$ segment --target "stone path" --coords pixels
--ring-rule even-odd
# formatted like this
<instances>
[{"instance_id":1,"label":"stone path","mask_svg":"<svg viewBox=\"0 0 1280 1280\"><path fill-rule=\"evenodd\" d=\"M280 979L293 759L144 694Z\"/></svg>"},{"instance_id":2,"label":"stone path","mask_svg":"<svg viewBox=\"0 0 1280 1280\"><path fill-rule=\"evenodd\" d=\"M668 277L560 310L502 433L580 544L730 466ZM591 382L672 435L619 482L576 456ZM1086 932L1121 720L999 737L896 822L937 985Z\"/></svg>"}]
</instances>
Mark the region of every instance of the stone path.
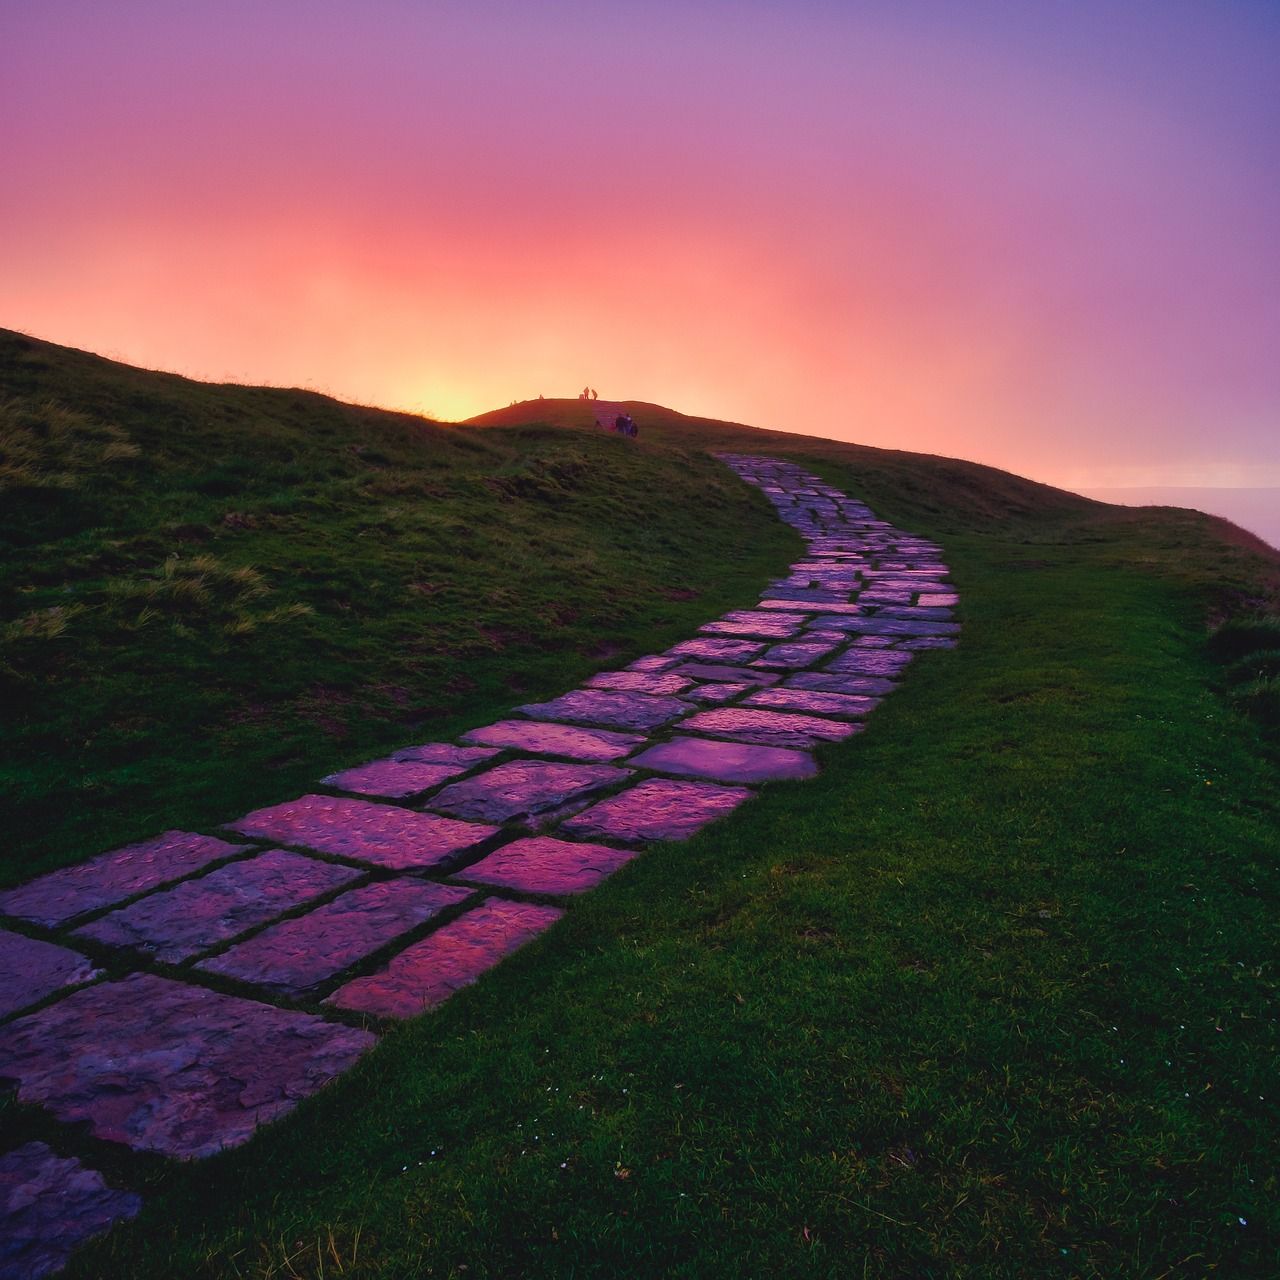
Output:
<instances>
[{"instance_id":1,"label":"stone path","mask_svg":"<svg viewBox=\"0 0 1280 1280\"><path fill-rule=\"evenodd\" d=\"M571 899L621 868L648 842L685 839L748 801L762 782L810 777L819 770L814 751L855 736L919 650L955 645L954 594L937 545L901 532L793 464L761 457L720 455L743 480L758 486L807 543L806 557L766 588L756 607L731 611L667 651L591 677L583 687L464 734L460 744L430 743L325 777L317 792L231 820L220 835L171 831L0 894L0 1077L65 1125L85 1124L93 1136L173 1158L199 1158L240 1143L351 1065L376 1039L380 1026L433 1008L559 920ZM107 1187L98 1173L36 1141L0 1157L0 1279L48 1274L83 1240L138 1211L137 1196Z\"/></svg>"}]
</instances>

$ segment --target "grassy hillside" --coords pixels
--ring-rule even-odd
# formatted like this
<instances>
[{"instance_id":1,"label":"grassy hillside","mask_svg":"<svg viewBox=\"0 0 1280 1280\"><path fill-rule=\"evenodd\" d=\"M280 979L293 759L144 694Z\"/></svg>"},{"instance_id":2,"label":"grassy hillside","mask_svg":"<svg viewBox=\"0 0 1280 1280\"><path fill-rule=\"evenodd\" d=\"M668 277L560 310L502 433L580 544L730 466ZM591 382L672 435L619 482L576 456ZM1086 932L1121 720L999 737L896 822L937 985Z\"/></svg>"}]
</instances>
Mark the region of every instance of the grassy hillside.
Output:
<instances>
[{"instance_id":1,"label":"grassy hillside","mask_svg":"<svg viewBox=\"0 0 1280 1280\"><path fill-rule=\"evenodd\" d=\"M84 604L57 636L12 639L9 682L23 694L9 744L22 828L42 859L59 861L172 821L206 823L390 743L429 737L682 634L730 601L747 601L794 547L766 509L704 456L705 448L757 449L796 457L906 528L942 540L964 603L961 647L922 656L861 737L826 752L819 780L781 785L690 843L655 848L575 906L561 926L437 1012L395 1031L359 1068L244 1148L196 1167L164 1168L58 1134L149 1197L142 1217L78 1259L71 1276L1126 1276L1273 1276L1279 1268L1276 977L1280 884L1277 766L1257 724L1234 711L1206 627L1226 614L1274 608L1278 557L1227 524L1189 513L1111 508L975 465L701 421L638 404L639 447L575 426L576 402L540 402L485 416L486 431L442 427L287 392L204 387L5 337L0 376L27 413L46 399L122 430L139 455L99 460L46 518L39 493L9 526L9 616ZM259 571L271 593L138 623L137 598L111 581L162 583L172 553ZM54 1136L38 1112L9 1107L12 1134ZM409 691L409 709L377 692L384 681ZM342 682L352 701L307 694Z\"/></svg>"}]
</instances>

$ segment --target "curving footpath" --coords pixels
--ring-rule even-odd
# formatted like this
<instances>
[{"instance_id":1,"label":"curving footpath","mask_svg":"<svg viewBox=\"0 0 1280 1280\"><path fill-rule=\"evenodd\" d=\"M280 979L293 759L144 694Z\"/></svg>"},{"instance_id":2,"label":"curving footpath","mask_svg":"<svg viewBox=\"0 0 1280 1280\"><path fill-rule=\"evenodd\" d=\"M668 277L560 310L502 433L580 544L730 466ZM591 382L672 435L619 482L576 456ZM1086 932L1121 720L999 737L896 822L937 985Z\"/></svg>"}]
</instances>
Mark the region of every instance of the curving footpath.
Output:
<instances>
[{"instance_id":1,"label":"curving footpath","mask_svg":"<svg viewBox=\"0 0 1280 1280\"><path fill-rule=\"evenodd\" d=\"M173 831L37 879L0 896L0 1076L65 1125L87 1124L93 1136L172 1158L200 1158L237 1144L347 1068L376 1042L374 1027L433 1008L559 919L567 898L595 886L652 841L684 839L747 801L760 783L816 774L815 748L854 736L918 651L955 645L954 595L937 546L877 520L867 508L787 461L726 453L719 458L762 492L808 543L808 556L767 587L755 608L730 612L666 652L590 678L584 687L467 733L456 743L430 743L327 777L315 793L247 814L216 835ZM97 1172L36 1141L0 1156L0 1280L56 1271L76 1245L140 1208L136 1194L109 1189ZM125 976L102 980L102 963Z\"/></svg>"}]
</instances>

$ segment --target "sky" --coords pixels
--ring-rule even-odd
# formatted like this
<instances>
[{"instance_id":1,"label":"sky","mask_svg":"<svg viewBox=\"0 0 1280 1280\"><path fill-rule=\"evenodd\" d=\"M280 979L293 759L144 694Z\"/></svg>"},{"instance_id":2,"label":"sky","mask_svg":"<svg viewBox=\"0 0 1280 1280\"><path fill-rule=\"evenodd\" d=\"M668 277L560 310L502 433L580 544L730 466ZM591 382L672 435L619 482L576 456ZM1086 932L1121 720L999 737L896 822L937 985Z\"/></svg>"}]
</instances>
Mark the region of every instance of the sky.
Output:
<instances>
[{"instance_id":1,"label":"sky","mask_svg":"<svg viewBox=\"0 0 1280 1280\"><path fill-rule=\"evenodd\" d=\"M1003 3L708 0L457 0L0 1L0 325L131 362L203 378L313 387L352 400L455 419L537 395L572 396L588 382L606 398L652 400L694 414L981 461L1063 485L1280 486L1280 3L1072 0Z\"/></svg>"}]
</instances>

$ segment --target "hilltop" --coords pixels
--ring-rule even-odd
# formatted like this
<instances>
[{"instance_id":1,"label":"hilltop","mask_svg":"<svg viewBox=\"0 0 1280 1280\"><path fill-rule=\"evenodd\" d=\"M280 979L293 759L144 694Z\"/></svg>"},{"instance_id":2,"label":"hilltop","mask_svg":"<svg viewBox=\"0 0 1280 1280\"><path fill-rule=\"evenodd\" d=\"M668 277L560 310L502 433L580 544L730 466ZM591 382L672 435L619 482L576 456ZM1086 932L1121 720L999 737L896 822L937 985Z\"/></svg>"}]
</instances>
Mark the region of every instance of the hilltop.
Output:
<instances>
[{"instance_id":1,"label":"hilltop","mask_svg":"<svg viewBox=\"0 0 1280 1280\"><path fill-rule=\"evenodd\" d=\"M1221 620L1275 608L1280 556L1227 523L1184 510L1115 508L977 464L717 422L628 401L642 434L634 443L591 428L581 401L533 401L449 425L291 390L203 384L0 332L0 659L6 884L172 826L202 831L392 748L447 736L685 638L718 612L751 604L801 549L764 500L710 455L721 450L791 458L906 530L941 542L961 598L959 648L923 654L859 737L823 752L819 778L770 785L752 805L682 845L657 845L573 908L541 941L441 1008L391 1034L360 1066L244 1147L199 1165L161 1165L59 1130L55 1138L145 1197L144 1213L74 1261L69 1276L522 1274L867 1275L1266 1275L1277 1257L1274 1012L1280 853L1274 738L1230 691L1267 683L1224 668L1272 624ZM5 1146L54 1134L36 1110L4 1104Z\"/></svg>"}]
</instances>

